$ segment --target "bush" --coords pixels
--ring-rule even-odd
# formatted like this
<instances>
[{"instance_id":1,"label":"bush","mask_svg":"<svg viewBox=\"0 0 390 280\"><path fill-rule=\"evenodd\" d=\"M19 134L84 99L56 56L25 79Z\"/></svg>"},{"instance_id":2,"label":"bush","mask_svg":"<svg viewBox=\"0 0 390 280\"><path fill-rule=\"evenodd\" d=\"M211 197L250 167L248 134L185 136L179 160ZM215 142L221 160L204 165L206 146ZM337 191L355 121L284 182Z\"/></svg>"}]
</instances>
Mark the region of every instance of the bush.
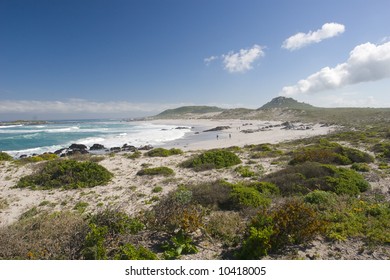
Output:
<instances>
[{"instance_id":1,"label":"bush","mask_svg":"<svg viewBox=\"0 0 390 280\"><path fill-rule=\"evenodd\" d=\"M257 208L260 207L266 207L270 205L271 199L261 193L256 189L252 187L241 184L237 184L232 186L231 199L231 207L234 209L241 209L247 207Z\"/></svg>"},{"instance_id":2,"label":"bush","mask_svg":"<svg viewBox=\"0 0 390 280\"><path fill-rule=\"evenodd\" d=\"M360 151L356 149L344 147L336 143L332 143L325 140L321 140L319 145L312 145L294 152L293 154L293 158L290 162L291 165L307 162L315 162L327 164L332 164L347 165L353 163L359 163L364 162L366 163L373 162L373 158L368 154L364 152Z\"/></svg>"},{"instance_id":3,"label":"bush","mask_svg":"<svg viewBox=\"0 0 390 280\"><path fill-rule=\"evenodd\" d=\"M78 259L88 228L86 221L78 213L62 212L58 212L50 214L46 213L23 219L9 226L0 229L0 259L49 259L53 260L66 259L64 260Z\"/></svg>"},{"instance_id":4,"label":"bush","mask_svg":"<svg viewBox=\"0 0 390 280\"><path fill-rule=\"evenodd\" d=\"M233 166L241 163L240 158L235 154L229 151L220 149L218 150L213 150L207 151L186 161L181 164L182 167L193 168L198 171L213 169L218 169Z\"/></svg>"},{"instance_id":5,"label":"bush","mask_svg":"<svg viewBox=\"0 0 390 280\"><path fill-rule=\"evenodd\" d=\"M133 245L128 243L119 247L119 251L114 257L115 260L158 260L158 256L146 248L142 246L137 247Z\"/></svg>"},{"instance_id":6,"label":"bush","mask_svg":"<svg viewBox=\"0 0 390 280\"><path fill-rule=\"evenodd\" d=\"M31 163L45 161L53 160L58 159L58 156L55 154L47 153L39 155L28 157L21 159L22 162Z\"/></svg>"},{"instance_id":7,"label":"bush","mask_svg":"<svg viewBox=\"0 0 390 280\"><path fill-rule=\"evenodd\" d=\"M12 156L11 156L8 154L4 152L0 152L0 161L9 161L13 160Z\"/></svg>"},{"instance_id":8,"label":"bush","mask_svg":"<svg viewBox=\"0 0 390 280\"><path fill-rule=\"evenodd\" d=\"M351 168L356 171L363 172L369 172L370 170L370 168L368 164L364 163L356 163L352 164Z\"/></svg>"},{"instance_id":9,"label":"bush","mask_svg":"<svg viewBox=\"0 0 390 280\"><path fill-rule=\"evenodd\" d=\"M211 236L219 239L229 246L236 244L239 241L242 234L244 232L245 222L239 213L231 211L213 211L208 218L208 221L206 225L206 230Z\"/></svg>"},{"instance_id":10,"label":"bush","mask_svg":"<svg viewBox=\"0 0 390 280\"><path fill-rule=\"evenodd\" d=\"M248 236L244 241L242 247L237 256L242 259L257 259L268 254L268 252L275 252L281 250L287 246L305 243L312 240L317 234L322 233L324 229L323 224L313 209L305 205L301 200L295 199L290 199L279 206L268 211L262 210L253 220L249 227Z\"/></svg>"},{"instance_id":11,"label":"bush","mask_svg":"<svg viewBox=\"0 0 390 280\"><path fill-rule=\"evenodd\" d=\"M151 212L150 222L152 227L170 233L168 234L173 234L179 231L183 231L186 234L197 231L201 227L203 227L204 210L201 206L193 202L192 197L192 192L186 188L179 188L178 190L170 192L167 196L161 199L153 208Z\"/></svg>"},{"instance_id":12,"label":"bush","mask_svg":"<svg viewBox=\"0 0 390 280\"><path fill-rule=\"evenodd\" d=\"M356 195L367 190L369 186L368 182L364 180L363 176L353 170L345 168L340 168L330 165L326 165L315 163L306 163L298 165L291 166L271 174L264 177L264 181L274 183L280 190L283 195L300 194L306 194L314 190L318 190L331 191L340 194Z\"/></svg>"},{"instance_id":13,"label":"bush","mask_svg":"<svg viewBox=\"0 0 390 280\"><path fill-rule=\"evenodd\" d=\"M89 230L85 238L81 252L82 257L85 259L97 260L126 258L137 257L144 249L132 251L131 249L133 245L127 243L128 236L132 234L136 234L144 228L144 224L137 219L131 218L126 214L120 211L111 209L107 209L97 213L89 218ZM122 244L125 243L124 245L118 247L118 244Z\"/></svg>"},{"instance_id":14,"label":"bush","mask_svg":"<svg viewBox=\"0 0 390 280\"><path fill-rule=\"evenodd\" d=\"M146 153L148 157L166 157L174 155L178 155L183 154L183 151L180 149L174 148L167 150L169 149L161 148L156 148L151 150Z\"/></svg>"},{"instance_id":15,"label":"bush","mask_svg":"<svg viewBox=\"0 0 390 280\"><path fill-rule=\"evenodd\" d=\"M27 187L48 189L57 188L73 189L78 188L92 187L107 184L114 175L105 168L97 163L86 161L88 162L78 162L74 160L59 160L57 161L50 161L43 165L43 167L34 174L22 177L17 184L17 187L23 188Z\"/></svg>"},{"instance_id":16,"label":"bush","mask_svg":"<svg viewBox=\"0 0 390 280\"><path fill-rule=\"evenodd\" d=\"M235 171L239 173L242 177L252 177L256 176L256 173L249 168L251 167L245 166L240 166L236 168Z\"/></svg>"},{"instance_id":17,"label":"bush","mask_svg":"<svg viewBox=\"0 0 390 280\"><path fill-rule=\"evenodd\" d=\"M146 168L145 168L137 172L137 175L142 176L148 175L152 176L159 175L166 176L170 176L174 175L174 171L170 168L166 167L162 166L164 167Z\"/></svg>"},{"instance_id":18,"label":"bush","mask_svg":"<svg viewBox=\"0 0 390 280\"><path fill-rule=\"evenodd\" d=\"M219 181L203 183L200 184L187 186L187 188L191 193L192 201L203 206L203 207L207 207L211 209L228 209L230 206L230 196L232 188L229 184L224 181L219 180Z\"/></svg>"},{"instance_id":19,"label":"bush","mask_svg":"<svg viewBox=\"0 0 390 280\"><path fill-rule=\"evenodd\" d=\"M305 195L304 200L306 202L310 204L314 205L320 210L325 210L330 208L336 204L337 202L337 198L335 194L333 193L319 190L315 190Z\"/></svg>"},{"instance_id":20,"label":"bush","mask_svg":"<svg viewBox=\"0 0 390 280\"><path fill-rule=\"evenodd\" d=\"M379 143L373 146L371 150L375 152L379 158L385 158L390 159L390 142L382 142L384 143Z\"/></svg>"}]
</instances>

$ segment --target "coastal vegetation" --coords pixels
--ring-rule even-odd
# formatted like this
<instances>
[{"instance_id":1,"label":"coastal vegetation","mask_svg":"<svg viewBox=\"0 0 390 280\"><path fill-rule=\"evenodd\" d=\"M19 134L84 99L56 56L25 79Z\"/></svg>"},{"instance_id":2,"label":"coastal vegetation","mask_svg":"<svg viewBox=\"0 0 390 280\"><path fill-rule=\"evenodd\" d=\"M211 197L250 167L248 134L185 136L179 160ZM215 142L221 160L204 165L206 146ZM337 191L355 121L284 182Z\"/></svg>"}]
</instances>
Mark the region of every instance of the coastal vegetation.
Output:
<instances>
[{"instance_id":1,"label":"coastal vegetation","mask_svg":"<svg viewBox=\"0 0 390 280\"><path fill-rule=\"evenodd\" d=\"M80 162L73 160L58 160L56 161L50 161L41 166L34 174L25 176L20 179L16 186L20 188L43 189L54 189L58 188L69 189L73 189L91 187L107 184L114 175L101 165L90 161Z\"/></svg>"},{"instance_id":2,"label":"coastal vegetation","mask_svg":"<svg viewBox=\"0 0 390 280\"><path fill-rule=\"evenodd\" d=\"M0 259L92 259L96 260L135 259L376 259L390 259L390 198L389 193L390 171L390 130L381 123L387 120L387 110L362 109L361 118L352 126L346 115L354 113L352 109L329 110L298 104L300 108L292 108L294 101L279 99L280 107L254 109L251 114L282 114L310 119L323 109L325 114L316 117L329 123L339 119L343 127L329 134L283 142L276 144L266 143L219 149L184 152L178 149L157 148L145 151L125 151L117 156L99 155L99 164L89 155L67 156L63 159L45 155L39 155L27 159L14 160L0 152L2 188L0 199L0 215L17 208L14 221L0 227ZM34 189L34 201L25 204L25 188ZM221 114L233 114L229 109ZM26 164L14 164L20 161Z\"/></svg>"},{"instance_id":3,"label":"coastal vegetation","mask_svg":"<svg viewBox=\"0 0 390 280\"><path fill-rule=\"evenodd\" d=\"M180 166L187 168L192 168L197 171L202 171L212 169L218 169L233 166L241 163L240 158L234 153L230 151L221 149L216 149L218 150L213 150L207 151L195 156L194 157L183 162Z\"/></svg>"}]
</instances>

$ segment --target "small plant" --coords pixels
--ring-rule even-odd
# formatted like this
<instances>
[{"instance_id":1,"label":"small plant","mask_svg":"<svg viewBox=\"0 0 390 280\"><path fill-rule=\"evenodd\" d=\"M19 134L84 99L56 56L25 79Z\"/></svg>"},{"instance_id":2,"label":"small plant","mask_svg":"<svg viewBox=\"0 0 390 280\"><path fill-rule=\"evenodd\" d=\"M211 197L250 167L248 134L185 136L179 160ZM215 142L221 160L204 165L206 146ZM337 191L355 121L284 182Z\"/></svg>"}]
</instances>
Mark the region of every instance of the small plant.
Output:
<instances>
[{"instance_id":1,"label":"small plant","mask_svg":"<svg viewBox=\"0 0 390 280\"><path fill-rule=\"evenodd\" d=\"M152 191L153 193L157 193L162 192L163 188L161 186L157 186L153 188Z\"/></svg>"},{"instance_id":2,"label":"small plant","mask_svg":"<svg viewBox=\"0 0 390 280\"><path fill-rule=\"evenodd\" d=\"M164 255L165 259L176 259L182 255L183 254L194 254L198 252L197 248L193 242L192 238L190 237L181 230L175 235L170 239L170 241L162 245L162 249L164 250Z\"/></svg>"},{"instance_id":3,"label":"small plant","mask_svg":"<svg viewBox=\"0 0 390 280\"><path fill-rule=\"evenodd\" d=\"M11 156L8 154L4 152L0 152L0 161L9 161L13 160L12 156Z\"/></svg>"},{"instance_id":4,"label":"small plant","mask_svg":"<svg viewBox=\"0 0 390 280\"><path fill-rule=\"evenodd\" d=\"M251 167L245 166L240 166L238 167L234 170L242 176L240 177L252 177L256 176L256 173L249 168Z\"/></svg>"},{"instance_id":5,"label":"small plant","mask_svg":"<svg viewBox=\"0 0 390 280\"><path fill-rule=\"evenodd\" d=\"M178 155L183 154L183 151L180 149L174 148L167 150L169 149L161 148L156 148L147 152L146 155L150 157L166 157L174 155Z\"/></svg>"},{"instance_id":6,"label":"small plant","mask_svg":"<svg viewBox=\"0 0 390 280\"><path fill-rule=\"evenodd\" d=\"M115 254L114 259L117 260L158 260L158 256L146 248L142 246L141 245L137 247L133 245L128 243L119 247L119 252Z\"/></svg>"},{"instance_id":7,"label":"small plant","mask_svg":"<svg viewBox=\"0 0 390 280\"><path fill-rule=\"evenodd\" d=\"M78 162L74 160L60 160L56 161L49 161L39 170L34 174L22 177L17 184L17 187L23 188L28 187L35 189L36 188L50 189L55 188L61 188L70 189L90 187L107 184L114 175L105 168L97 163L86 161L88 162Z\"/></svg>"},{"instance_id":8,"label":"small plant","mask_svg":"<svg viewBox=\"0 0 390 280\"><path fill-rule=\"evenodd\" d=\"M240 239L242 233L245 229L245 223L239 213L232 211L215 211L210 214L206 227L207 232L213 237L217 238L224 242L226 245L230 246L238 243Z\"/></svg>"},{"instance_id":9,"label":"small plant","mask_svg":"<svg viewBox=\"0 0 390 280\"><path fill-rule=\"evenodd\" d=\"M369 172L370 170L370 168L368 164L366 163L353 163L351 167L353 170L361 172Z\"/></svg>"},{"instance_id":10,"label":"small plant","mask_svg":"<svg viewBox=\"0 0 390 280\"><path fill-rule=\"evenodd\" d=\"M213 150L207 151L186 161L181 164L182 167L189 168L193 168L197 171L200 171L214 169L218 169L233 166L241 163L240 159L237 155L232 152L225 150L220 149L218 150Z\"/></svg>"},{"instance_id":11,"label":"small plant","mask_svg":"<svg viewBox=\"0 0 390 280\"><path fill-rule=\"evenodd\" d=\"M76 203L76 204L73 209L77 211L81 214L85 212L86 209L89 205L89 203L80 201L81 202Z\"/></svg>"},{"instance_id":12,"label":"small plant","mask_svg":"<svg viewBox=\"0 0 390 280\"><path fill-rule=\"evenodd\" d=\"M162 166L162 167L149 168L145 168L137 172L137 175L142 176L148 175L153 176L157 175L168 176L172 176L174 175L174 171L171 168Z\"/></svg>"},{"instance_id":13,"label":"small plant","mask_svg":"<svg viewBox=\"0 0 390 280\"><path fill-rule=\"evenodd\" d=\"M140 158L142 155L143 154L139 151L137 150L135 151L130 155L127 156L127 158L135 160L136 159Z\"/></svg>"}]
</instances>

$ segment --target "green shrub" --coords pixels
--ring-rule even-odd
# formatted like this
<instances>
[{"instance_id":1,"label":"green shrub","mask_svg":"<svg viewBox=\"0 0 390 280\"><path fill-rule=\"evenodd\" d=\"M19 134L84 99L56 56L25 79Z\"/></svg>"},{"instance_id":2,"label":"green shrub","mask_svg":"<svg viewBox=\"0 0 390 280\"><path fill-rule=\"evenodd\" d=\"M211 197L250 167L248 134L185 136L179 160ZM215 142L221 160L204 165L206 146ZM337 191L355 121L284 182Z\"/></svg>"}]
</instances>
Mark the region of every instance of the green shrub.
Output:
<instances>
[{"instance_id":1,"label":"green shrub","mask_svg":"<svg viewBox=\"0 0 390 280\"><path fill-rule=\"evenodd\" d=\"M11 156L8 154L4 152L0 152L0 161L9 161L13 160L12 156Z\"/></svg>"},{"instance_id":2,"label":"green shrub","mask_svg":"<svg viewBox=\"0 0 390 280\"><path fill-rule=\"evenodd\" d=\"M353 163L351 167L353 170L361 172L369 172L370 170L370 168L368 164L364 163Z\"/></svg>"},{"instance_id":3,"label":"green shrub","mask_svg":"<svg viewBox=\"0 0 390 280\"><path fill-rule=\"evenodd\" d=\"M333 193L319 190L314 190L306 195L305 194L304 201L310 204L315 205L318 209L323 210L328 209L335 205L337 202L337 198L335 194Z\"/></svg>"},{"instance_id":4,"label":"green shrub","mask_svg":"<svg viewBox=\"0 0 390 280\"><path fill-rule=\"evenodd\" d=\"M166 157L174 155L178 155L183 154L183 151L180 149L174 148L167 150L169 149L161 148L156 148L151 150L146 153L148 157Z\"/></svg>"},{"instance_id":5,"label":"green shrub","mask_svg":"<svg viewBox=\"0 0 390 280\"><path fill-rule=\"evenodd\" d=\"M141 157L142 155L143 154L139 151L137 150L135 151L130 155L127 156L127 158L132 159L133 159L133 160Z\"/></svg>"},{"instance_id":6,"label":"green shrub","mask_svg":"<svg viewBox=\"0 0 390 280\"><path fill-rule=\"evenodd\" d=\"M293 153L293 158L290 162L290 164L298 164L306 162L315 162L327 164L332 164L347 165L353 163L359 163L364 162L366 163L373 162L373 157L366 153L356 149L344 147L336 143L332 143L325 140L321 140L319 145L312 145L298 150Z\"/></svg>"},{"instance_id":7,"label":"green shrub","mask_svg":"<svg viewBox=\"0 0 390 280\"><path fill-rule=\"evenodd\" d=\"M174 171L170 168L162 166L162 167L149 168L145 168L137 172L137 175L142 176L148 175L153 176L155 175L170 176L174 175Z\"/></svg>"},{"instance_id":8,"label":"green shrub","mask_svg":"<svg viewBox=\"0 0 390 280\"><path fill-rule=\"evenodd\" d=\"M76 203L76 204L73 209L77 211L81 214L85 212L86 209L89 205L89 203L80 201L81 202Z\"/></svg>"},{"instance_id":9,"label":"green shrub","mask_svg":"<svg viewBox=\"0 0 390 280\"><path fill-rule=\"evenodd\" d=\"M162 191L164 189L160 186L157 186L153 188L152 191L154 193L158 193Z\"/></svg>"},{"instance_id":10,"label":"green shrub","mask_svg":"<svg viewBox=\"0 0 390 280\"><path fill-rule=\"evenodd\" d=\"M240 166L236 168L235 171L241 175L241 176L245 178L246 177L252 177L256 176L256 173L249 168L251 167L245 166Z\"/></svg>"},{"instance_id":11,"label":"green shrub","mask_svg":"<svg viewBox=\"0 0 390 280\"><path fill-rule=\"evenodd\" d=\"M198 171L213 169L218 169L233 166L241 163L240 158L235 154L229 151L220 149L218 150L213 150L207 151L186 161L181 164L182 167L193 168Z\"/></svg>"},{"instance_id":12,"label":"green shrub","mask_svg":"<svg viewBox=\"0 0 390 280\"><path fill-rule=\"evenodd\" d=\"M115 260L158 260L158 256L146 248L140 245L137 247L133 245L128 243L119 247L119 251L114 257Z\"/></svg>"},{"instance_id":13,"label":"green shrub","mask_svg":"<svg viewBox=\"0 0 390 280\"><path fill-rule=\"evenodd\" d=\"M126 245L118 247L118 244L125 243L129 235L139 233L145 226L137 219L131 218L126 214L117 210L107 209L89 217L89 230L85 238L81 254L84 259L98 260L122 258L126 258L126 253L131 258L131 247Z\"/></svg>"},{"instance_id":14,"label":"green shrub","mask_svg":"<svg viewBox=\"0 0 390 280\"><path fill-rule=\"evenodd\" d=\"M58 159L58 155L50 153L45 153L40 155L28 157L20 160L23 162L32 162L30 163L45 161L53 160Z\"/></svg>"},{"instance_id":15,"label":"green shrub","mask_svg":"<svg viewBox=\"0 0 390 280\"><path fill-rule=\"evenodd\" d=\"M105 168L97 163L86 161L88 162L78 162L74 160L59 160L57 161L50 161L43 165L43 167L34 174L22 177L17 184L17 187L23 188L27 187L48 189L55 188L61 188L70 189L90 187L107 184L114 175Z\"/></svg>"},{"instance_id":16,"label":"green shrub","mask_svg":"<svg viewBox=\"0 0 390 280\"><path fill-rule=\"evenodd\" d=\"M183 231L181 230L173 236L170 240L162 245L162 249L164 250L164 255L165 259L176 259L179 257L183 254L193 254L198 252L198 250L191 237Z\"/></svg>"},{"instance_id":17,"label":"green shrub","mask_svg":"<svg viewBox=\"0 0 390 280\"><path fill-rule=\"evenodd\" d=\"M241 250L237 253L238 258L245 259L257 259L268 254L268 252L275 252L283 249L287 246L301 244L311 241L316 235L324 231L324 227L323 223L319 218L315 211L310 207L306 206L301 200L295 199L290 199L277 207L268 211L263 209L253 220L249 227L248 236L244 241Z\"/></svg>"},{"instance_id":18,"label":"green shrub","mask_svg":"<svg viewBox=\"0 0 390 280\"><path fill-rule=\"evenodd\" d=\"M369 187L369 183L364 180L363 176L353 170L345 168L341 168L331 165L325 165L317 163L305 163L300 165L289 166L284 169L268 175L264 177L264 181L274 183L280 190L283 195L300 194L306 194L314 190L318 190L331 191L340 194L356 195L367 190Z\"/></svg>"},{"instance_id":19,"label":"green shrub","mask_svg":"<svg viewBox=\"0 0 390 280\"><path fill-rule=\"evenodd\" d=\"M236 184L238 185L233 185L231 195L231 206L234 208L239 209L247 207L257 208L260 207L266 207L270 205L271 199L261 193L256 189L252 187L241 184Z\"/></svg>"},{"instance_id":20,"label":"green shrub","mask_svg":"<svg viewBox=\"0 0 390 280\"><path fill-rule=\"evenodd\" d=\"M383 142L374 145L371 150L375 152L379 158L385 158L390 159L390 142Z\"/></svg>"}]
</instances>

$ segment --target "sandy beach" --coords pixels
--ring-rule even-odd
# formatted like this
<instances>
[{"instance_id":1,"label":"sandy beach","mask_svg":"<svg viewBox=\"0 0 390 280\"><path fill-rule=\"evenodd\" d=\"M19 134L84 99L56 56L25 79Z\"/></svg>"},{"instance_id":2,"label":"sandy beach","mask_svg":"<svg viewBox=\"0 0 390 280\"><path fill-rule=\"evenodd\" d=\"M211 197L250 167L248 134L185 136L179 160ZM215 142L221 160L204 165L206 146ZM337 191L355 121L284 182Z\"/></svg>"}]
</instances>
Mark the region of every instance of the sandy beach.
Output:
<instances>
[{"instance_id":1,"label":"sandy beach","mask_svg":"<svg viewBox=\"0 0 390 280\"><path fill-rule=\"evenodd\" d=\"M24 216L33 216L43 212L68 211L78 211L84 213L94 213L107 207L120 209L133 216L149 209L158 202L160 198L182 185L198 184L202 182L212 182L223 179L229 182L236 182L246 180L251 180L255 178L244 178L233 168L214 169L201 172L197 172L192 169L179 167L180 163L204 150L236 146L242 147L246 145L266 143L276 143L318 135L323 135L335 130L337 126L326 126L318 124L295 124L295 129L284 129L280 122L272 122L229 120L218 121L210 120L159 120L152 123L169 124L180 126L189 126L193 129L181 139L160 145L167 148L179 148L183 150L183 154L166 157L149 157L144 150L139 158L132 159L129 152L123 152L103 155L89 155L85 157L96 157L102 165L115 175L107 185L90 188L63 190L64 189L37 190L14 188L21 177L33 173L40 163L28 163L23 165L10 161L0 161L0 227L5 227L19 220ZM251 169L262 176L279 170L288 162L270 157L254 158L249 149L242 149L237 152L244 165L249 165ZM324 245L321 240L317 240L316 250L312 254L320 254L326 257L337 246L344 251L346 258L371 258L371 255L359 255L359 246L355 244L339 245ZM207 239L200 245L203 249L197 254L182 257L194 259L212 259L223 250L223 244L211 243ZM162 167L170 167L174 172L173 176L140 176L136 173L146 167ZM388 179L383 178L371 183L372 187L383 193L389 193ZM203 132L219 126L228 126L231 128L220 131ZM244 133L245 129L252 133Z\"/></svg>"},{"instance_id":2,"label":"sandy beach","mask_svg":"<svg viewBox=\"0 0 390 280\"><path fill-rule=\"evenodd\" d=\"M194 172L194 171L176 167L180 162L201 150L238 146L242 147L246 145L266 143L276 143L300 138L326 134L335 129L335 127L322 127L318 124L306 124L310 129L301 130L295 129L286 130L279 126L282 122L271 122L236 120L190 120L155 120L151 123L193 127L191 131L184 138L162 144L161 147L172 148L179 148L186 152L182 155L165 158L152 158L145 156L134 160L126 158L126 153L119 153L112 157L106 155L101 164L116 175L108 186L100 186L89 189L52 191L44 190L37 191L26 189L12 188L21 177L32 173L38 163L31 163L21 166L8 162L0 162L0 198L5 201L3 209L0 208L0 226L8 225L16 221L25 212L35 207L44 210L58 211L63 210L72 210L77 203L81 201L89 204L87 210L94 211L100 207L114 204L119 205L127 204L123 207L130 215L150 206L149 200L155 195L152 190L155 186L164 185L163 192L157 195L162 195L177 187L178 183L184 183L201 181L205 178L212 180L223 178L234 180L237 175L227 170L209 171L208 174ZM144 165L157 166L167 166L173 169L176 174L174 178L146 178L135 175ZM258 162L266 168L266 172L272 171L275 167L270 166L269 162L263 160ZM229 126L229 129L219 131L203 132L219 126ZM251 133L243 133L244 130L257 130L270 125L274 126L265 130ZM302 124L296 124L297 128Z\"/></svg>"}]
</instances>

